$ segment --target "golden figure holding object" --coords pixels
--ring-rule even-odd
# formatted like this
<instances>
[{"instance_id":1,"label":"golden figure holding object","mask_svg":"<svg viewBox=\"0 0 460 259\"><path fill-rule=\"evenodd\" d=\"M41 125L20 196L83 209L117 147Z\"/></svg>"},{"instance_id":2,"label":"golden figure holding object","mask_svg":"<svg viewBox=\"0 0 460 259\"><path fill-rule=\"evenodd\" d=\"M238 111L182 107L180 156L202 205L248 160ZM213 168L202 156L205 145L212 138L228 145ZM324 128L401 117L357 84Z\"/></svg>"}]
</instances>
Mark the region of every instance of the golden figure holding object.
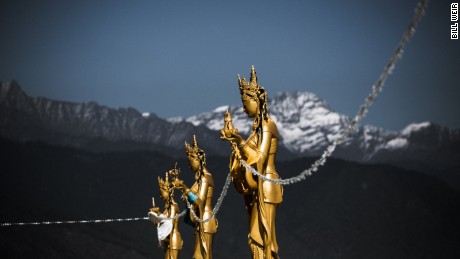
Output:
<instances>
[{"instance_id":1,"label":"golden figure holding object","mask_svg":"<svg viewBox=\"0 0 460 259\"><path fill-rule=\"evenodd\" d=\"M201 219L208 219L212 213L212 200L214 189L214 183L212 175L206 167L206 160L204 151L198 147L198 145L195 135L192 147L187 143L185 143L186 152L190 168L195 174L195 182L190 189L182 181L177 178L174 182L174 186L182 191L184 199L187 199L191 206L191 210ZM212 259L212 243L214 234L217 232L217 221L215 217L206 222L198 222L195 218L191 211L186 219L190 219L191 223L195 228L195 242L193 258L198 259Z\"/></svg>"},{"instance_id":2,"label":"golden figure holding object","mask_svg":"<svg viewBox=\"0 0 460 259\"><path fill-rule=\"evenodd\" d=\"M174 189L173 182L178 176L180 171L177 168L177 162L175 168L166 172L165 180L158 176L158 184L160 192L160 196L165 202L164 210L161 214L160 208L155 206L154 198L152 198L153 207L148 214L149 217L153 223L157 225L159 243L164 249L165 255L165 259L177 259L180 250L182 249L183 241L178 229L178 218L172 220L179 212L178 204L174 200ZM168 180L171 176L171 182Z\"/></svg>"},{"instance_id":3,"label":"golden figure holding object","mask_svg":"<svg viewBox=\"0 0 460 259\"><path fill-rule=\"evenodd\" d=\"M279 138L279 134L275 122L270 118L267 108L267 94L264 88L258 84L255 69L252 65L249 83L238 75L238 82L244 110L249 118L254 118L250 135L245 141L232 124L231 114L227 111L224 120L224 128L221 132L221 139L231 142L233 152L230 163L230 171L236 190L243 195L248 216L249 226L249 238L248 242L251 250L253 259L264 258L278 258L278 247L275 228L276 209L282 201L283 190L281 185L268 182L255 176L241 165L240 159L244 160L247 164L253 166L260 173L271 179L279 179L275 166L275 160Z\"/></svg>"}]
</instances>

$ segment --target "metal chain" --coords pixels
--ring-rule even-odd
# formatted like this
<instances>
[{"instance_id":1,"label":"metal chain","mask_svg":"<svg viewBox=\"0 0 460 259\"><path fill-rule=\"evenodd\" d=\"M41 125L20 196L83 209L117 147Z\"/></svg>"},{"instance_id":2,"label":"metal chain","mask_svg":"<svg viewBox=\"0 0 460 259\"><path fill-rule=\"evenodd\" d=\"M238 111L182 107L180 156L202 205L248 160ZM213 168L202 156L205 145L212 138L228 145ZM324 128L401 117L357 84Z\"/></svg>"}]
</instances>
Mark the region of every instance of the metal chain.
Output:
<instances>
[{"instance_id":1,"label":"metal chain","mask_svg":"<svg viewBox=\"0 0 460 259\"><path fill-rule=\"evenodd\" d=\"M196 215L195 211L191 208L191 204L186 199L187 206L192 213L192 214L196 221L201 222L199 223L204 223L209 221L213 218L214 218L220 208L224 197L226 196L228 188L230 184L231 180L231 176L232 175L228 174L225 184L221 193L213 210L211 215L206 219L201 219Z\"/></svg>"},{"instance_id":2,"label":"metal chain","mask_svg":"<svg viewBox=\"0 0 460 259\"><path fill-rule=\"evenodd\" d=\"M181 213L172 218L174 220L179 218L185 215L186 211L187 210L183 210Z\"/></svg>"},{"instance_id":3,"label":"metal chain","mask_svg":"<svg viewBox=\"0 0 460 259\"><path fill-rule=\"evenodd\" d=\"M115 219L110 219L92 220L88 220L68 221L54 221L34 222L30 222L10 223L2 223L1 222L0 227L12 226L16 226L37 225L45 225L66 224L71 224L92 223L102 223L115 222L136 221L143 220L147 220L150 218L146 217L138 217L140 218L135 218Z\"/></svg>"},{"instance_id":4,"label":"metal chain","mask_svg":"<svg viewBox=\"0 0 460 259\"><path fill-rule=\"evenodd\" d=\"M89 220L67 221L55 221L33 222L28 222L6 223L0 223L0 227L15 226L38 225L44 225L65 224L69 224L92 223L98 223L119 222L132 221L145 220L149 220L149 217L141 217L137 218L113 219ZM228 188L231 181L231 177L229 173L223 188L223 189L213 210L213 212L209 218L204 220L199 219L193 210L191 209L193 215L197 221L202 223L207 222L213 218L220 208L223 200L227 193ZM181 213L171 218L167 217L160 217L161 219L170 220L175 220L185 215L187 211L183 210ZM187 206L190 210L191 205L187 202Z\"/></svg>"},{"instance_id":5,"label":"metal chain","mask_svg":"<svg viewBox=\"0 0 460 259\"><path fill-rule=\"evenodd\" d=\"M267 181L277 184L286 185L302 181L306 179L306 177L312 175L312 173L317 171L319 167L324 165L328 157L330 157L338 145L342 144L346 140L348 136L356 130L360 121L364 118L368 111L368 109L373 103L375 99L382 90L384 83L393 70L397 61L402 57L403 51L405 46L409 41L415 32L416 27L424 15L427 4L427 0L420 0L415 10L415 14L411 23L399 42L386 66L377 81L372 87L372 91L365 100L365 101L361 106L357 113L344 132L328 147L326 149L320 158L315 161L311 166L303 171L299 175L286 179L268 179L265 175L261 174L251 166L247 164L244 160L240 159L241 164L253 174Z\"/></svg>"}]
</instances>

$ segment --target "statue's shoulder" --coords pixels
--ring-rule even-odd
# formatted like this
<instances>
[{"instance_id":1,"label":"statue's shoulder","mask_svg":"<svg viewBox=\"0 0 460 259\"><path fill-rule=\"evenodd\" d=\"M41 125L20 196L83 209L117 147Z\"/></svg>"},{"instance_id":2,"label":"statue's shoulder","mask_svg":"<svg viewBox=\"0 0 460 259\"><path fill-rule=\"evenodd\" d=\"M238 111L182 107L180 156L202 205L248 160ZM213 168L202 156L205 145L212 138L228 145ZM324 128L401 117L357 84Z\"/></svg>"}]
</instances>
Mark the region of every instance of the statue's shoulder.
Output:
<instances>
[{"instance_id":1,"label":"statue's shoulder","mask_svg":"<svg viewBox=\"0 0 460 259\"><path fill-rule=\"evenodd\" d=\"M202 181L207 183L211 186L214 186L214 183L212 175L206 170L203 176L202 177Z\"/></svg>"},{"instance_id":2,"label":"statue's shoulder","mask_svg":"<svg viewBox=\"0 0 460 259\"><path fill-rule=\"evenodd\" d=\"M277 137L279 136L279 135L276 124L270 117L267 121L263 120L262 124L262 128L264 132L270 132Z\"/></svg>"},{"instance_id":3,"label":"statue's shoulder","mask_svg":"<svg viewBox=\"0 0 460 259\"><path fill-rule=\"evenodd\" d=\"M190 189L192 192L196 194L198 191L199 186L198 182L195 182Z\"/></svg>"}]
</instances>

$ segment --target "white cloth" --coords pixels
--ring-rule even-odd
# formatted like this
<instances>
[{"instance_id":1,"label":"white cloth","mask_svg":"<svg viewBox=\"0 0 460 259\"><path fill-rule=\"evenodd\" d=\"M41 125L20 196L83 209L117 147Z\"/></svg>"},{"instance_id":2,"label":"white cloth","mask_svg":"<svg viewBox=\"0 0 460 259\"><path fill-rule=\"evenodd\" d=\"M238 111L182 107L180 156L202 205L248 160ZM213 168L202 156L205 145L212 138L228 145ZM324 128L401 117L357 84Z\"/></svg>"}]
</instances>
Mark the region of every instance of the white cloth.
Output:
<instances>
[{"instance_id":1,"label":"white cloth","mask_svg":"<svg viewBox=\"0 0 460 259\"><path fill-rule=\"evenodd\" d=\"M162 214L158 215L158 214L154 212L150 212L149 211L148 216L153 223L157 224L157 228L158 240L161 247L163 242L163 241L171 232L173 227L173 223L171 219L166 218L166 216Z\"/></svg>"}]
</instances>

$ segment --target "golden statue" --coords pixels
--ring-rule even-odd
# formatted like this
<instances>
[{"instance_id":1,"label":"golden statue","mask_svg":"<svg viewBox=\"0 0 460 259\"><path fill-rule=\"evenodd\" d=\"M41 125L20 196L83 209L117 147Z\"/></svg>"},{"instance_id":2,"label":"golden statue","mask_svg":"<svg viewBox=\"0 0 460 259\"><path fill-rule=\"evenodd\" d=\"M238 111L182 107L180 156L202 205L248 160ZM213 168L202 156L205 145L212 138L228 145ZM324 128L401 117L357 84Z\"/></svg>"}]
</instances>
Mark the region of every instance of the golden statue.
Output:
<instances>
[{"instance_id":1,"label":"golden statue","mask_svg":"<svg viewBox=\"0 0 460 259\"><path fill-rule=\"evenodd\" d=\"M183 241L178 229L178 218L173 220L169 219L178 215L179 211L178 205L174 200L174 190L173 181L178 177L179 169L175 168L166 172L165 181L158 176L158 183L160 192L160 196L165 202L164 210L161 214L159 207L155 207L155 203L153 198L153 206L148 214L151 221L157 225L159 244L164 248L165 254L165 259L177 259L180 250L182 249ZM170 183L168 177L171 176L172 180Z\"/></svg>"},{"instance_id":2,"label":"golden statue","mask_svg":"<svg viewBox=\"0 0 460 259\"><path fill-rule=\"evenodd\" d=\"M258 84L255 69L252 65L250 81L248 82L244 78L237 77L244 110L248 117L253 118L252 131L248 139L244 140L232 123L231 115L227 110L224 120L225 124L221 134L221 139L231 141L233 152L230 163L230 171L236 190L244 196L249 223L249 238L248 242L254 259L263 258L278 258L278 246L276 237L275 224L276 209L282 201L283 190L281 185L265 181L253 175L241 165L240 159L244 160L247 164L252 166L259 172L268 178L273 179L279 179L275 166L275 159L279 138L279 134L275 123L270 117L267 110L267 94L264 88Z\"/></svg>"},{"instance_id":3,"label":"golden statue","mask_svg":"<svg viewBox=\"0 0 460 259\"><path fill-rule=\"evenodd\" d=\"M177 179L173 182L175 187L182 190L184 196L191 205L191 210L201 219L208 219L212 213L212 200L214 188L214 184L212 175L205 166L206 162L204 150L199 149L195 135L193 146L185 143L186 152L190 168L195 174L195 182L190 189L181 180ZM193 258L198 259L208 259L212 258L212 243L214 234L217 232L217 221L215 217L207 222L198 222L190 210L188 216L186 213L186 222L187 218L195 228L195 244Z\"/></svg>"}]
</instances>

